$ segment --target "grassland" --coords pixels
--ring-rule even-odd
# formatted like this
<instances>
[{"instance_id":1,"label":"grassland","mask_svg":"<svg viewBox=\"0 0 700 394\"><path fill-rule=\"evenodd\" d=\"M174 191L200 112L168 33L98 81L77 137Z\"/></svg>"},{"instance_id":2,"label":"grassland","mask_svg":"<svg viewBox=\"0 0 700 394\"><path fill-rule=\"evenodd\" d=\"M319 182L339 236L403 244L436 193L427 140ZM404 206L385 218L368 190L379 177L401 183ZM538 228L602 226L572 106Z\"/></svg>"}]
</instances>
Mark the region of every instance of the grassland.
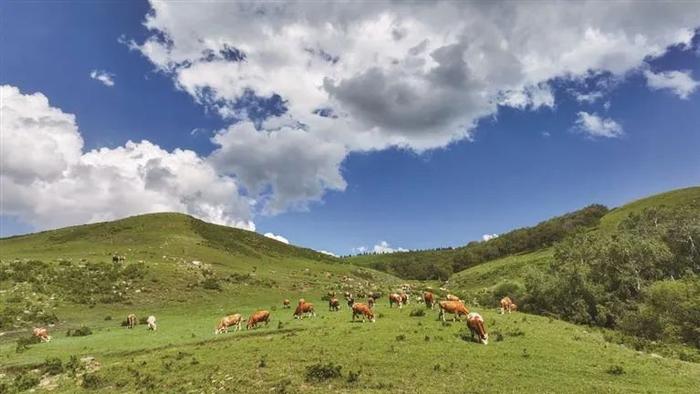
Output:
<instances>
[{"instance_id":1,"label":"grassland","mask_svg":"<svg viewBox=\"0 0 700 394\"><path fill-rule=\"evenodd\" d=\"M0 392L17 390L18 382L42 383L25 388L66 392L99 391L110 392L457 392L695 392L700 385L700 364L638 351L611 342L612 333L525 313L501 316L490 306L469 305L485 317L491 343L485 346L470 341L464 323L441 323L436 312L414 302L401 310L389 308L386 294L407 281L310 250L287 245L250 232L208 224L181 214L142 215L119 221L75 227L0 240L0 257L4 262L29 259L43 261L55 266L101 261L109 264L114 253L126 256L126 264L141 262L146 268L144 276L129 284L123 302L68 302L49 285L37 285L57 300L54 312L60 319L51 329L53 342L31 345L26 351L16 352L17 340L28 336L29 325L5 329L0 338ZM545 264L552 255L551 249L511 256L472 267L450 277L450 289L466 292L492 287L505 278L518 280L529 267ZM340 312L328 312L323 297L328 291L347 292L378 290L385 294L376 305L377 323L353 323L345 302ZM219 317L234 312L248 315L256 309L271 309L272 321L268 327L216 336L212 333ZM304 297L317 305L317 318L293 320L291 310L281 308L281 300ZM94 357L91 370L64 371L51 376L44 362L58 357L64 366L72 358ZM119 324L128 313L158 317L158 332L147 331L143 324L130 331ZM0 280L0 306L6 305L13 282ZM66 337L66 330L89 326L93 334L82 337ZM438 282L409 281L417 288L442 285ZM700 194L700 187L678 194L688 199ZM338 365L341 376L331 377ZM217 286L205 286L211 278Z\"/></svg>"}]
</instances>

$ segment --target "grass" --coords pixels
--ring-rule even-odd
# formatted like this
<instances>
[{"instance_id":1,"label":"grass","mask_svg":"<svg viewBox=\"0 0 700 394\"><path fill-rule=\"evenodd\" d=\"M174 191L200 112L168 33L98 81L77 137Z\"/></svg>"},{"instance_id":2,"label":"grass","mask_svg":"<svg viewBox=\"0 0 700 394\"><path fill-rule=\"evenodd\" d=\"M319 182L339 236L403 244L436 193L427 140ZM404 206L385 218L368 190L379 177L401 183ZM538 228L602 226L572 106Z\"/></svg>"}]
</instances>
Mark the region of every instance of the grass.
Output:
<instances>
[{"instance_id":1,"label":"grass","mask_svg":"<svg viewBox=\"0 0 700 394\"><path fill-rule=\"evenodd\" d=\"M226 305L222 296L209 309L183 306L158 311L159 331L150 333L142 325L130 331L113 323L96 329L91 336L78 338L57 336L51 343L35 345L24 353L14 354L11 344L2 344L3 364L6 368L42 363L47 358L57 357L67 362L70 355L94 356L102 366L98 372L100 388L106 390L137 391L150 381L161 391L211 391L235 387L241 391L273 391L282 383L289 392L303 391L316 392L356 390L367 392L405 391L410 386L412 392L461 392L475 386L487 391L554 392L566 388L566 392L640 392L659 387L665 392L691 392L700 385L700 365L676 360L659 358L606 342L599 332L589 332L584 328L548 318L522 314L500 315L493 310L481 310L492 338L487 346L463 340L469 336L464 323L440 324L436 311L428 311L424 317L410 317L408 307L401 310L378 304L377 310L382 316L374 323L351 323L349 310L345 307L339 312L321 312L316 319L294 320L289 310L273 312L273 324L259 329L215 336L213 329L222 308L239 304L237 309L245 313L275 301L264 294L249 294L244 301L231 297L230 305ZM341 367L341 376L318 382L306 379L308 367L330 364ZM64 375L56 392L81 392L73 378ZM360 374L349 380L351 371ZM283 321L283 328L278 328L276 321ZM612 374L621 369L625 374Z\"/></svg>"},{"instance_id":2,"label":"grass","mask_svg":"<svg viewBox=\"0 0 700 394\"><path fill-rule=\"evenodd\" d=\"M465 324L437 321L437 310L427 310L413 302L403 309L388 308L386 295L406 281L311 251L276 242L251 232L210 225L181 214L143 215L115 222L81 226L0 240L0 260L35 259L57 265L62 260L111 262L112 253L125 255L129 263L143 260L147 274L131 286L123 303L71 304L55 293L58 324L50 329L54 341L31 345L24 352L15 352L17 340L27 336L31 327L17 327L0 334L0 390L31 389L39 382L54 386L54 392L104 391L109 392L211 392L220 390L242 392L496 392L694 392L700 385L700 364L644 353L605 340L609 333L539 316L522 314L498 315L495 308L479 309L490 333L490 343L486 346L471 342ZM546 250L498 259L455 274L450 280L450 287L466 292L494 286L504 279L519 279L529 266L545 264L553 251ZM328 312L322 297L328 292L356 291L377 289L386 294L376 304L377 323L351 323L351 313L343 302L341 312ZM258 309L272 310L272 321L266 328L219 335L212 334L219 317L236 312L246 316ZM282 309L281 300L303 298L316 304L317 318L294 320L290 309ZM158 318L158 332L147 331L144 324L130 330L120 326L128 313L136 313L139 318L153 314ZM94 357L100 369L86 371L75 366L85 357ZM7 290L14 284L0 280L0 306L7 302ZM66 336L66 331L89 327L91 336ZM694 198L699 188L677 194L671 199ZM418 288L439 283L409 281ZM204 279L213 279L218 286L203 287ZM65 371L57 374L60 359Z\"/></svg>"},{"instance_id":3,"label":"grass","mask_svg":"<svg viewBox=\"0 0 700 394\"><path fill-rule=\"evenodd\" d=\"M541 267L546 265L552 258L553 250L550 248L535 252L511 256L491 261L486 264L481 264L459 272L450 277L450 285L452 290L473 292L485 288L494 286L504 279L518 280L532 267Z\"/></svg>"}]
</instances>

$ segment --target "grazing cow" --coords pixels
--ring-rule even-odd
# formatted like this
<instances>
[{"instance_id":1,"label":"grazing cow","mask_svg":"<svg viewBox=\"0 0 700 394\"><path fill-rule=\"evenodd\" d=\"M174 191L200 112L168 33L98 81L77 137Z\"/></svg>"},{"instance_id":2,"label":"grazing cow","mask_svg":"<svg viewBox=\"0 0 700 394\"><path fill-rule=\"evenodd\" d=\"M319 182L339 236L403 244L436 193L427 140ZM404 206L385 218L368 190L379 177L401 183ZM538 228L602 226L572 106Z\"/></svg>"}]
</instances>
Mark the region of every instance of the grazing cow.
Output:
<instances>
[{"instance_id":1,"label":"grazing cow","mask_svg":"<svg viewBox=\"0 0 700 394\"><path fill-rule=\"evenodd\" d=\"M112 258L113 263L118 263L119 261L119 256L115 255L113 255Z\"/></svg>"},{"instance_id":2,"label":"grazing cow","mask_svg":"<svg viewBox=\"0 0 700 394\"><path fill-rule=\"evenodd\" d=\"M402 296L396 293L393 293L389 295L389 302L390 308L395 304L397 304L400 310L402 307Z\"/></svg>"},{"instance_id":3,"label":"grazing cow","mask_svg":"<svg viewBox=\"0 0 700 394\"><path fill-rule=\"evenodd\" d=\"M151 315L147 318L147 322L146 320L148 326L147 329L149 330L156 331L157 329L156 321L156 317L152 315Z\"/></svg>"},{"instance_id":4,"label":"grazing cow","mask_svg":"<svg viewBox=\"0 0 700 394\"><path fill-rule=\"evenodd\" d=\"M290 300L288 299L284 299L283 302L283 308L287 309L291 307L290 304Z\"/></svg>"},{"instance_id":5,"label":"grazing cow","mask_svg":"<svg viewBox=\"0 0 700 394\"><path fill-rule=\"evenodd\" d=\"M403 305L407 305L409 301L409 298L407 294L402 292L400 295L401 299L401 302Z\"/></svg>"},{"instance_id":6,"label":"grazing cow","mask_svg":"<svg viewBox=\"0 0 700 394\"><path fill-rule=\"evenodd\" d=\"M367 302L368 305L370 309L373 309L374 307L375 302L375 298L372 297L368 297Z\"/></svg>"},{"instance_id":7,"label":"grazing cow","mask_svg":"<svg viewBox=\"0 0 700 394\"><path fill-rule=\"evenodd\" d=\"M338 299L336 298L331 298L329 301L329 311L339 311L340 307L340 304Z\"/></svg>"},{"instance_id":8,"label":"grazing cow","mask_svg":"<svg viewBox=\"0 0 700 394\"><path fill-rule=\"evenodd\" d=\"M507 310L509 314L517 309L517 305L512 301L510 297L506 296L500 300L500 314L504 314Z\"/></svg>"},{"instance_id":9,"label":"grazing cow","mask_svg":"<svg viewBox=\"0 0 700 394\"><path fill-rule=\"evenodd\" d=\"M446 300L449 301L457 301L461 302L461 299L455 295L449 294L446 296Z\"/></svg>"},{"instance_id":10,"label":"grazing cow","mask_svg":"<svg viewBox=\"0 0 700 394\"><path fill-rule=\"evenodd\" d=\"M426 307L428 307L432 310L434 306L435 300L434 294L428 291L427 291L423 293L423 299L426 305Z\"/></svg>"},{"instance_id":11,"label":"grazing cow","mask_svg":"<svg viewBox=\"0 0 700 394\"><path fill-rule=\"evenodd\" d=\"M369 297L374 299L376 301L377 299L381 298L382 294L383 293L377 292L371 292L369 296Z\"/></svg>"},{"instance_id":12,"label":"grazing cow","mask_svg":"<svg viewBox=\"0 0 700 394\"><path fill-rule=\"evenodd\" d=\"M43 327L39 327L41 328L33 328L32 335L35 337L39 338L41 342L47 342L51 341L52 337L48 334L48 330Z\"/></svg>"},{"instance_id":13,"label":"grazing cow","mask_svg":"<svg viewBox=\"0 0 700 394\"><path fill-rule=\"evenodd\" d=\"M361 303L356 303L352 305L352 321L355 321L356 316L362 316L363 323L365 322L365 318L374 323L375 321L374 313L368 305Z\"/></svg>"},{"instance_id":14,"label":"grazing cow","mask_svg":"<svg viewBox=\"0 0 700 394\"><path fill-rule=\"evenodd\" d=\"M228 332L229 327L234 326L236 327L235 331L241 331L242 315L240 314L234 314L232 315L226 316L221 319L216 329L215 330L214 334L218 334Z\"/></svg>"},{"instance_id":15,"label":"grazing cow","mask_svg":"<svg viewBox=\"0 0 700 394\"><path fill-rule=\"evenodd\" d=\"M488 334L485 329L484 325L484 321L481 315L475 312L467 314L467 325L470 330L471 334L471 338L474 339L474 334L477 334L477 338L480 343L487 345L488 341Z\"/></svg>"},{"instance_id":16,"label":"grazing cow","mask_svg":"<svg viewBox=\"0 0 700 394\"><path fill-rule=\"evenodd\" d=\"M460 316L464 315L465 316L469 314L469 311L464 304L460 301L441 301L439 303L440 311L439 315L443 322L445 321L445 313L449 313L454 315L452 320L455 321Z\"/></svg>"},{"instance_id":17,"label":"grazing cow","mask_svg":"<svg viewBox=\"0 0 700 394\"><path fill-rule=\"evenodd\" d=\"M266 327L269 322L270 318L270 312L266 310L257 311L251 315L247 323L246 329L256 328L258 323L265 322Z\"/></svg>"},{"instance_id":18,"label":"grazing cow","mask_svg":"<svg viewBox=\"0 0 700 394\"><path fill-rule=\"evenodd\" d=\"M137 323L137 318L135 314L129 314L127 317L126 321L127 323L126 327L129 329L130 329L134 328Z\"/></svg>"},{"instance_id":19,"label":"grazing cow","mask_svg":"<svg viewBox=\"0 0 700 394\"><path fill-rule=\"evenodd\" d=\"M352 306L354 303L354 298L351 293L346 292L345 294L345 298L348 306L348 308L352 308Z\"/></svg>"},{"instance_id":20,"label":"grazing cow","mask_svg":"<svg viewBox=\"0 0 700 394\"><path fill-rule=\"evenodd\" d=\"M305 302L300 302L296 308L294 314L294 318L299 319L303 319L304 316L311 316L315 317L316 316L314 308L314 306L312 303L308 303L304 301Z\"/></svg>"}]
</instances>

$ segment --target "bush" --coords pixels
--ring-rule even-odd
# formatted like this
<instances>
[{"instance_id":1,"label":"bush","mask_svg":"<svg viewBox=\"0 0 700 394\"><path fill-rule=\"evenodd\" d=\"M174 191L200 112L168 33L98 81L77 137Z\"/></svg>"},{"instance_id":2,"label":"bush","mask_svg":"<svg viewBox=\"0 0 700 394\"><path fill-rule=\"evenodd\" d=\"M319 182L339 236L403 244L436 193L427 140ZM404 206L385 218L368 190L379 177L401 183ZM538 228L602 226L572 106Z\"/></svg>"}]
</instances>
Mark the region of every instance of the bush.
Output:
<instances>
[{"instance_id":1,"label":"bush","mask_svg":"<svg viewBox=\"0 0 700 394\"><path fill-rule=\"evenodd\" d=\"M621 375L625 373L624 369L622 366L618 365L613 365L606 370L607 373L611 375Z\"/></svg>"},{"instance_id":2,"label":"bush","mask_svg":"<svg viewBox=\"0 0 700 394\"><path fill-rule=\"evenodd\" d=\"M33 388L38 385L40 381L38 377L30 373L21 373L15 377L14 382L14 386L16 390L20 392L28 390Z\"/></svg>"},{"instance_id":3,"label":"bush","mask_svg":"<svg viewBox=\"0 0 700 394\"><path fill-rule=\"evenodd\" d=\"M201 286L205 289L210 290L215 290L219 291L222 289L220 284L218 280L212 277L210 277L205 279L201 282Z\"/></svg>"},{"instance_id":4,"label":"bush","mask_svg":"<svg viewBox=\"0 0 700 394\"><path fill-rule=\"evenodd\" d=\"M318 383L326 381L332 379L338 378L342 376L341 370L343 366L332 364L334 363L330 362L326 364L319 363L306 367L305 378L306 382Z\"/></svg>"},{"instance_id":5,"label":"bush","mask_svg":"<svg viewBox=\"0 0 700 394\"><path fill-rule=\"evenodd\" d=\"M20 353L24 351L29 349L29 346L41 342L40 338L39 338L32 335L31 336L19 338L17 341L16 350L17 353Z\"/></svg>"},{"instance_id":6,"label":"bush","mask_svg":"<svg viewBox=\"0 0 700 394\"><path fill-rule=\"evenodd\" d=\"M47 358L43 365L41 366L41 370L45 373L51 375L56 375L60 374L64 372L64 367L60 358Z\"/></svg>"},{"instance_id":7,"label":"bush","mask_svg":"<svg viewBox=\"0 0 700 394\"><path fill-rule=\"evenodd\" d=\"M425 310L421 308L416 308L412 310L409 315L412 317L420 317L425 316Z\"/></svg>"},{"instance_id":8,"label":"bush","mask_svg":"<svg viewBox=\"0 0 700 394\"><path fill-rule=\"evenodd\" d=\"M81 386L86 389L99 389L102 385L102 379L97 374L93 373L89 374L85 374L82 381Z\"/></svg>"},{"instance_id":9,"label":"bush","mask_svg":"<svg viewBox=\"0 0 700 394\"><path fill-rule=\"evenodd\" d=\"M68 330L66 334L67 334L68 337L80 337L85 336L92 335L92 333L91 329L87 326L81 326L80 328L73 330Z\"/></svg>"}]
</instances>

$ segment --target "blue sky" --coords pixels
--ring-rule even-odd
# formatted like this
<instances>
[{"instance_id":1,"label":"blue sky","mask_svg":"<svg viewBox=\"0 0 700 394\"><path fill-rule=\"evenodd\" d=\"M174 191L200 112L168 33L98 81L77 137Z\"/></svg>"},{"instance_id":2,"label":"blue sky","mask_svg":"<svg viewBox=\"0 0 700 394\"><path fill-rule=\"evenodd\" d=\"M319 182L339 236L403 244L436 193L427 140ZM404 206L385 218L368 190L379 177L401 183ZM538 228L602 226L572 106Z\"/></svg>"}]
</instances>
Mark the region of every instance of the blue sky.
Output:
<instances>
[{"instance_id":1,"label":"blue sky","mask_svg":"<svg viewBox=\"0 0 700 394\"><path fill-rule=\"evenodd\" d=\"M202 12L201 19L216 26L235 22L218 10L152 10L151 31L142 24L151 7L148 3L4 2L2 6L0 84L17 89L1 114L18 113L19 121L3 125L3 147L18 149L50 134L10 128L29 119L46 119L28 110L29 97L45 96L50 107L76 118L56 132L48 126L37 132L81 136L84 144L59 161L68 163L61 173L18 171L33 164L4 162L0 232L2 236L158 210L178 210L219 222L281 235L293 243L343 255L385 241L392 246L414 249L456 245L523 226L594 203L615 206L646 195L700 183L700 97L696 81L700 79L698 34L690 42L667 32L699 28L697 5L664 22L629 27L628 37L648 33L649 41L637 48L615 35L626 25L608 31L602 21L595 35L588 26L563 32L611 44L589 53L582 47L580 61L550 67L513 69L535 55L555 60L565 54L545 51L536 43L520 43L532 53L480 47L490 66L481 72L470 51L478 42L465 33L437 43L441 27L433 20L452 13L436 13L431 20L418 18L419 10L382 7L383 15L396 16L386 43L369 33L356 44L354 29L377 29L383 22L339 8L321 17L311 10L295 9L281 16L267 9L258 13L270 21L307 21L301 35L318 36L315 18L356 18L363 22L338 33L335 39L312 41L298 53L276 49L243 23L232 30L193 26L179 16ZM450 84L465 83L459 92L435 82L438 75L454 78L454 73L432 74L411 67L408 59L381 63L409 38L420 44L422 33L438 66L451 65L440 56L458 46L470 78L451 79ZM215 48L225 36L249 55L245 61L204 61L191 53L195 44ZM164 180L144 174L144 164L107 172L107 165L128 167L127 161L146 155L170 175L166 189L156 189ZM406 100L381 108L400 94L423 93L425 83L434 99L402 107ZM96 182L69 189L80 166L94 165ZM286 113L266 118L255 114L269 110L270 96L286 101ZM321 103L339 114L338 120L309 115ZM317 58L302 62L297 58L322 51L338 55L337 63ZM90 77L92 71L111 74L112 87ZM258 49L269 45L280 58L273 62ZM195 154L173 159L175 149L191 151ZM128 142L150 141L150 146L125 147ZM347 48L366 48L376 43L376 54ZM27 148L25 155L42 156L43 152ZM196 188L189 175L203 180ZM556 20L565 30L572 22ZM244 88L253 94L246 99L240 93ZM279 40L298 40L280 33ZM582 94L598 94L588 102ZM417 17L402 27L398 22ZM90 188L103 190L91 197ZM504 23L494 18L494 29ZM581 71L579 63L592 62ZM145 187L129 181L138 178ZM386 68L389 63L405 69Z\"/></svg>"}]
</instances>

